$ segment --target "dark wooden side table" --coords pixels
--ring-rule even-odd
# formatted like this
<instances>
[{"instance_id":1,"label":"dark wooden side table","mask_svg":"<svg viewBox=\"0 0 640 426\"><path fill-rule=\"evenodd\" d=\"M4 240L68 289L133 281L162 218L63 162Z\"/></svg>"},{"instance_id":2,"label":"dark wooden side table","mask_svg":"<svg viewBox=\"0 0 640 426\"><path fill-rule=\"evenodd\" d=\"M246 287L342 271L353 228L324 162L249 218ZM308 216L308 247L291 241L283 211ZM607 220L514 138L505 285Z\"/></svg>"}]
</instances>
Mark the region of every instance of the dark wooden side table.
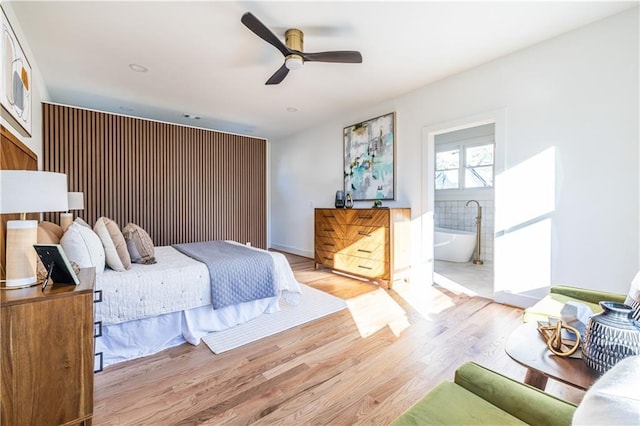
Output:
<instances>
[{"instance_id":1,"label":"dark wooden side table","mask_svg":"<svg viewBox=\"0 0 640 426\"><path fill-rule=\"evenodd\" d=\"M598 373L587 366L582 359L576 358L562 357L552 354L537 329L537 323L523 323L508 338L505 348L507 354L516 362L527 368L524 382L544 391L549 377L565 384L584 390L588 390L598 377Z\"/></svg>"},{"instance_id":2,"label":"dark wooden side table","mask_svg":"<svg viewBox=\"0 0 640 426\"><path fill-rule=\"evenodd\" d=\"M91 425L93 409L93 371L94 363L93 340L94 336L93 315L95 268L80 269L79 285L51 285L42 293L40 285L22 289L1 290L0 295L0 312L1 398L2 406L0 420L0 425Z\"/></svg>"}]
</instances>

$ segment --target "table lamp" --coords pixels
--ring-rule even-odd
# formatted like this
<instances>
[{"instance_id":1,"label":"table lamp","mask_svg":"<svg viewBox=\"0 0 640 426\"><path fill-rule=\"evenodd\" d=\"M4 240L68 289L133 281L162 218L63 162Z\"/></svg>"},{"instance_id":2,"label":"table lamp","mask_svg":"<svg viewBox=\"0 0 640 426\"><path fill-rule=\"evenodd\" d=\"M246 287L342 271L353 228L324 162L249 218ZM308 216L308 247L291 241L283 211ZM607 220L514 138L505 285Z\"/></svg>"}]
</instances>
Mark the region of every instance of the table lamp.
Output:
<instances>
[{"instance_id":1,"label":"table lamp","mask_svg":"<svg viewBox=\"0 0 640 426\"><path fill-rule=\"evenodd\" d=\"M67 174L38 171L10 170L0 170L0 214L11 214L20 213L20 220L11 220L7 221L6 246L5 288L17 288L29 286L36 283L36 253L33 247L37 242L37 220L26 220L26 213L36 213L68 210L67 185Z\"/></svg>"},{"instance_id":2,"label":"table lamp","mask_svg":"<svg viewBox=\"0 0 640 426\"><path fill-rule=\"evenodd\" d=\"M68 192L68 210L84 210L84 201L83 192ZM73 221L73 213L67 212L60 214L60 225L65 232L72 223Z\"/></svg>"}]
</instances>

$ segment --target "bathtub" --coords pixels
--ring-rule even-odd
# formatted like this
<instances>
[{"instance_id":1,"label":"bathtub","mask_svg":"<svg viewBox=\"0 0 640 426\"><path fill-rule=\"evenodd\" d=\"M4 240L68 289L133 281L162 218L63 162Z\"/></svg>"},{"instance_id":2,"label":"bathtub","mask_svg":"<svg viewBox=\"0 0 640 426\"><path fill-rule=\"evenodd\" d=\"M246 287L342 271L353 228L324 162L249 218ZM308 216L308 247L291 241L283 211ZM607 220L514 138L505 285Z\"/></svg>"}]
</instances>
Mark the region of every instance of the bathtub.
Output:
<instances>
[{"instance_id":1,"label":"bathtub","mask_svg":"<svg viewBox=\"0 0 640 426\"><path fill-rule=\"evenodd\" d=\"M434 232L434 256L436 260L441 260L453 262L468 262L473 254L476 244L476 233L474 232L435 227Z\"/></svg>"}]
</instances>

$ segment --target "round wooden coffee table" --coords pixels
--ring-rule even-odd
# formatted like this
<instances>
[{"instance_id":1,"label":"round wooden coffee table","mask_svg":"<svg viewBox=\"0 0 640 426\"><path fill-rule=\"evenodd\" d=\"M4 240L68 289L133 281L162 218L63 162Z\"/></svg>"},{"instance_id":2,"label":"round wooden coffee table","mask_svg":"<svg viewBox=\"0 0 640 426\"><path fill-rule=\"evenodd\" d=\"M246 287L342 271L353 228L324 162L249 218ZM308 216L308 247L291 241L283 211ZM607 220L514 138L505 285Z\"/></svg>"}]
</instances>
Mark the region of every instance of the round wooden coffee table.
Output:
<instances>
[{"instance_id":1,"label":"round wooden coffee table","mask_svg":"<svg viewBox=\"0 0 640 426\"><path fill-rule=\"evenodd\" d=\"M527 368L527 371L524 382L544 391L549 377L550 378L583 390L588 390L598 377L598 373L586 365L582 359L556 356L550 352L538 331L536 323L523 323L508 338L505 348L507 354L516 362Z\"/></svg>"}]
</instances>

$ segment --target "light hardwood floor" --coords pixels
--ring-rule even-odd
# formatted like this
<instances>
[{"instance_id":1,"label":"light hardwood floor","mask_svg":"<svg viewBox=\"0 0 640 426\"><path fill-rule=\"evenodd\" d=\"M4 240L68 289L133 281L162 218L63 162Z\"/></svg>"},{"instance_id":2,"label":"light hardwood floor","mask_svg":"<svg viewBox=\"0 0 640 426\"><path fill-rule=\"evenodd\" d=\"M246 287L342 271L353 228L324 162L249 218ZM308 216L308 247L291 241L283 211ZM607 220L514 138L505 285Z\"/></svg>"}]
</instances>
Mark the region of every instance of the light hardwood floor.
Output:
<instances>
[{"instance_id":1,"label":"light hardwood floor","mask_svg":"<svg viewBox=\"0 0 640 426\"><path fill-rule=\"evenodd\" d=\"M185 344L148 357L111 366L95 376L94 425L259 424L323 424L340 425L363 424L386 425L440 382L452 378L454 370L463 362L473 360L518 380L524 379L525 370L506 356L503 347L508 334L521 323L522 310L430 285L427 280L397 285L389 292L374 285L321 270L314 270L312 259L286 254L299 281L347 300L351 308L216 356L203 343L198 346ZM584 393L550 380L546 391L578 403Z\"/></svg>"}]
</instances>

